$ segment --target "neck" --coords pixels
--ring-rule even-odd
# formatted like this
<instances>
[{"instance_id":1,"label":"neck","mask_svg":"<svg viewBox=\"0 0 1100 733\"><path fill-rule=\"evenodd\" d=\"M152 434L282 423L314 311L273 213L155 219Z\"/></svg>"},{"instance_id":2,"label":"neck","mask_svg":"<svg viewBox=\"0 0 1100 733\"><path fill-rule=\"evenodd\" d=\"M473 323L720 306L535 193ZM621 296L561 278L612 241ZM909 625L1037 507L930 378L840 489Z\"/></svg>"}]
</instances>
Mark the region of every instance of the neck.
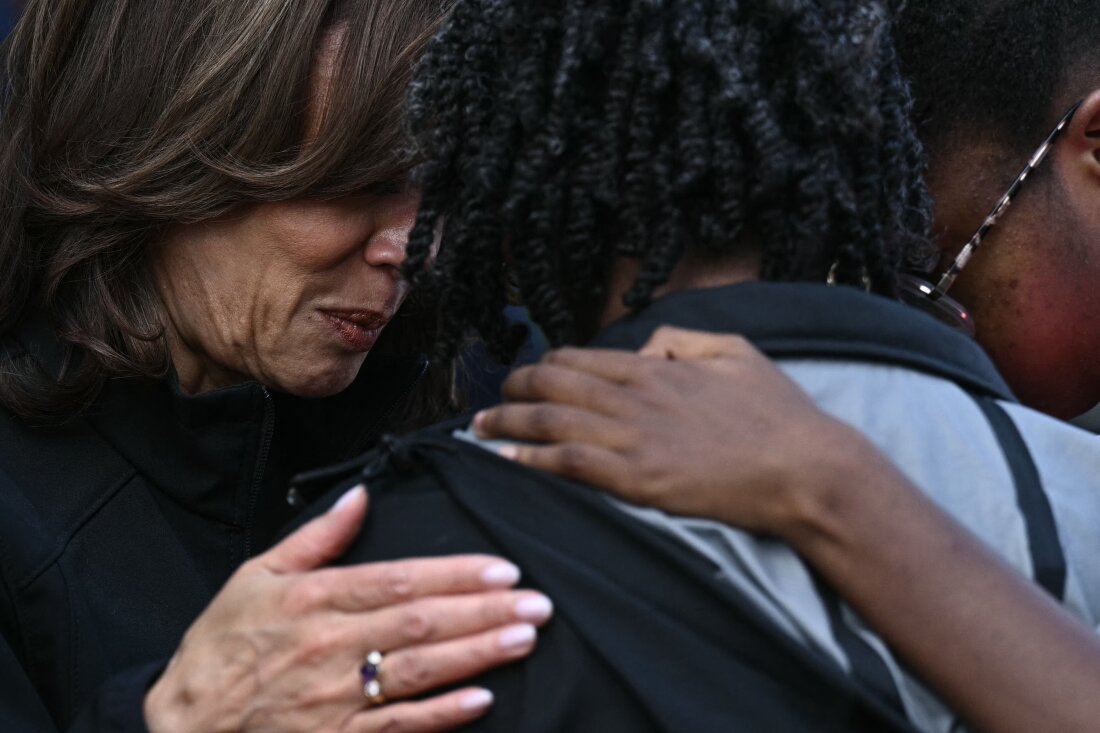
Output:
<instances>
[{"instance_id":1,"label":"neck","mask_svg":"<svg viewBox=\"0 0 1100 733\"><path fill-rule=\"evenodd\" d=\"M215 362L183 339L173 325L168 325L165 335L173 368L176 374L180 389L186 395L196 395L233 385L248 380L244 376L217 366Z\"/></svg>"},{"instance_id":2,"label":"neck","mask_svg":"<svg viewBox=\"0 0 1100 733\"><path fill-rule=\"evenodd\" d=\"M760 256L754 253L749 255L741 254L702 258L685 256L674 270L668 282L656 289L653 295L654 299L679 291L720 287L759 279L760 265ZM603 328L630 313L623 303L623 296L630 289L641 270L641 261L635 258L619 257L612 269L608 300L599 319L599 328Z\"/></svg>"}]
</instances>

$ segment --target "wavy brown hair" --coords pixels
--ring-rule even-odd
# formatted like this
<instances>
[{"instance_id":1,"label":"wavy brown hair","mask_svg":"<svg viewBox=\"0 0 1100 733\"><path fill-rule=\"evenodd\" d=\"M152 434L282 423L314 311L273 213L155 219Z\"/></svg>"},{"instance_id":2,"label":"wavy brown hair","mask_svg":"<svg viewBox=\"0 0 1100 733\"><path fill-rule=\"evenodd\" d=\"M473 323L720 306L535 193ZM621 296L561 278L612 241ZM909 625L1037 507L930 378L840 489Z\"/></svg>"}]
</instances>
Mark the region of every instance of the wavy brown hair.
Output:
<instances>
[{"instance_id":1,"label":"wavy brown hair","mask_svg":"<svg viewBox=\"0 0 1100 733\"><path fill-rule=\"evenodd\" d=\"M404 97L413 65L449 7L449 0L40 0L31 3L3 50L6 63L0 130L0 334L6 340L27 320L43 317L62 345L64 367L51 375L13 348L0 349L0 403L16 414L35 419L65 418L92 404L107 380L121 376L165 377L170 367L163 331L161 306L147 267L147 254L169 225L204 221L248 203L306 197L328 198L357 193L404 176L411 163L404 121ZM339 55L320 117L309 109L311 72L323 38L340 31ZM432 333L406 311L388 340L391 348L426 349ZM450 395L449 376L437 374L427 389L437 396Z\"/></svg>"}]
</instances>

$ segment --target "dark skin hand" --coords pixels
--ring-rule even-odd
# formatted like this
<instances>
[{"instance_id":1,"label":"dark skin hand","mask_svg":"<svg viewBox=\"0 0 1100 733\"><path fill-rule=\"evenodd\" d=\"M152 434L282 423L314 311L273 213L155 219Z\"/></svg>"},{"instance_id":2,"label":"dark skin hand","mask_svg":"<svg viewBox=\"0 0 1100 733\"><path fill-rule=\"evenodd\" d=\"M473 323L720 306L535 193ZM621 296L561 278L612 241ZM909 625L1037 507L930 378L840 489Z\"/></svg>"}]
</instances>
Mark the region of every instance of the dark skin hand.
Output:
<instances>
[{"instance_id":1,"label":"dark skin hand","mask_svg":"<svg viewBox=\"0 0 1100 733\"><path fill-rule=\"evenodd\" d=\"M787 541L875 628L905 662L977 730L1013 732L1095 730L1100 711L1100 640L930 501L858 432L822 413L802 391L744 339L665 328L639 353L566 349L549 354L540 364L518 370L504 384L505 404L477 415L474 428L483 436L537 443L506 447L502 454L524 464L606 488L626 500L680 514L708 517Z\"/></svg>"}]
</instances>

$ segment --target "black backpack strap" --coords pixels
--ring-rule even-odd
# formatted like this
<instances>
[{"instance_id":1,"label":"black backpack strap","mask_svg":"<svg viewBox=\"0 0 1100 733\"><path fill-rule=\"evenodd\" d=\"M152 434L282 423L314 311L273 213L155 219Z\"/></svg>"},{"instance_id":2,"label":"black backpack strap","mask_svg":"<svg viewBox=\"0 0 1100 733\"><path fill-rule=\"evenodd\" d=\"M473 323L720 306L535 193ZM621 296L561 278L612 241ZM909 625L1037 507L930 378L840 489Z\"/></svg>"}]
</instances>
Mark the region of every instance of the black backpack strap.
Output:
<instances>
[{"instance_id":1,"label":"black backpack strap","mask_svg":"<svg viewBox=\"0 0 1100 733\"><path fill-rule=\"evenodd\" d=\"M870 644L845 621L842 601L825 581L815 572L812 577L822 603L827 613L834 638L843 650L848 659L852 675L867 689L871 691L890 709L904 718L908 715L897 684L886 662Z\"/></svg>"},{"instance_id":2,"label":"black backpack strap","mask_svg":"<svg viewBox=\"0 0 1100 733\"><path fill-rule=\"evenodd\" d=\"M1038 471L1030 452L1017 427L1004 409L992 398L974 395L975 401L986 417L1001 446L1014 480L1017 504L1025 522L1035 581L1061 603L1064 599L1067 573L1065 556L1051 505L1042 485Z\"/></svg>"}]
</instances>

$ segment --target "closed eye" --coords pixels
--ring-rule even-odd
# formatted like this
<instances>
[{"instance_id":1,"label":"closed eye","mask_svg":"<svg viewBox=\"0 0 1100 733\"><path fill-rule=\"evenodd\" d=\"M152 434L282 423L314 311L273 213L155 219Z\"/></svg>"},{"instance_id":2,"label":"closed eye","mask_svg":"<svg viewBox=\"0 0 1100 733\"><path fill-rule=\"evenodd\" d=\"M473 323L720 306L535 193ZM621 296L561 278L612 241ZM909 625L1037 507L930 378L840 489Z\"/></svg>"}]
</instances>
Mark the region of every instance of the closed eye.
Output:
<instances>
[{"instance_id":1,"label":"closed eye","mask_svg":"<svg viewBox=\"0 0 1100 733\"><path fill-rule=\"evenodd\" d=\"M410 182L407 176L402 176L378 182L367 187L366 193L376 196L394 196L402 194L408 191Z\"/></svg>"}]
</instances>

